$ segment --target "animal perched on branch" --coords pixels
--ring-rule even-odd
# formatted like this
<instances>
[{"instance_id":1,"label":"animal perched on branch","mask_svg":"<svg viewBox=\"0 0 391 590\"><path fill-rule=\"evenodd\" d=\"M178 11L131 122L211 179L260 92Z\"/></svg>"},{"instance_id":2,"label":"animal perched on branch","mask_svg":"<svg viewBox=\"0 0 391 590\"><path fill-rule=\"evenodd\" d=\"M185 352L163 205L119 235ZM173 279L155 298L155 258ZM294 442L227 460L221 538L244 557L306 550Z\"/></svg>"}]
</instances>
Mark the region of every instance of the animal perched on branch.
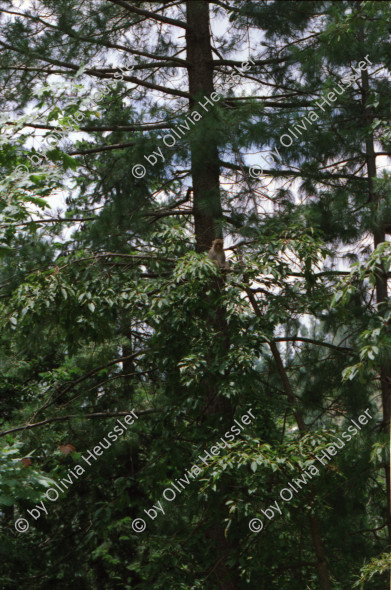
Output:
<instances>
[{"instance_id":1,"label":"animal perched on branch","mask_svg":"<svg viewBox=\"0 0 391 590\"><path fill-rule=\"evenodd\" d=\"M223 249L224 245L224 241L221 239L216 239L212 241L212 246L208 253L208 258L214 262L218 267L223 268L229 268L229 264L226 261L225 254Z\"/></svg>"}]
</instances>

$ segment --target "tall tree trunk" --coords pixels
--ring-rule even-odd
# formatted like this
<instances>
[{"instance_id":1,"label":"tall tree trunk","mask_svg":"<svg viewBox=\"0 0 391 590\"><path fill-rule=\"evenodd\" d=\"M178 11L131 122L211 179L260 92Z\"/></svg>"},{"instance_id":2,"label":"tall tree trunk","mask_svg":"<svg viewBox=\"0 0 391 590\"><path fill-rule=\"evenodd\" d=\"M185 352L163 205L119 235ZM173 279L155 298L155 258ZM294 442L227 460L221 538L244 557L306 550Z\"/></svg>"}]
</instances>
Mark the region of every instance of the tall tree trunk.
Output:
<instances>
[{"instance_id":1,"label":"tall tree trunk","mask_svg":"<svg viewBox=\"0 0 391 590\"><path fill-rule=\"evenodd\" d=\"M197 251L202 252L210 248L212 240L221 236L221 227L219 223L222 217L222 212L219 187L219 178L220 174L218 148L216 142L209 139L205 141L199 141L192 144L191 151L191 162L194 202L194 219ZM188 27L186 33L189 87L189 91L191 95L190 108L194 107L197 101L204 103L209 112L212 108L202 97L209 98L214 91L213 78L212 48L210 38L209 11L209 1L190 0L186 2L187 10L187 23Z\"/></svg>"},{"instance_id":2,"label":"tall tree trunk","mask_svg":"<svg viewBox=\"0 0 391 590\"><path fill-rule=\"evenodd\" d=\"M220 168L217 142L209 135L207 140L195 141L191 143L191 165L194 205L193 203L196 244L197 253L210 249L212 240L222 236L221 224L222 214L219 185ZM214 107L206 102L211 95L214 91L212 55L209 16L209 2L204 0L200 1L186 1L188 27L186 31L189 89L191 97L189 103L190 109L194 107L199 100L208 110L208 114L202 113L205 118ZM215 562L207 577L213 575L220 590L236 590L238 586L238 568L226 566L226 559L232 556L233 547L225 536L223 526L218 523L219 518L223 518L225 507L217 498L215 502L210 501L210 510L213 515L213 526L207 530L206 536L213 542ZM219 395L217 383L205 382L206 393L204 415L222 417L227 421L232 417L232 406L228 399ZM211 301L212 323L221 341L222 349L229 347L224 309L216 303L223 279L218 279L212 287L216 294ZM210 351L210 355L219 354L220 345Z\"/></svg>"},{"instance_id":3,"label":"tall tree trunk","mask_svg":"<svg viewBox=\"0 0 391 590\"><path fill-rule=\"evenodd\" d=\"M391 401L391 364L388 357L383 362L380 371L380 378L382 398L383 422L383 428L387 436L390 431ZM373 134L371 132L366 140L366 154L368 181L368 190L371 203L376 205L378 198L375 190L374 181L377 175L375 150ZM381 311L388 298L387 273L382 265L377 269L376 286L376 291L377 305ZM368 71L362 71L362 102L364 109L364 124L367 129L372 124L373 120L371 108L368 104L369 92L369 80ZM385 458L385 471L387 502L387 514L388 540L389 546L391 549L391 485L390 462ZM373 232L374 247L385 241L385 236L384 225L382 225Z\"/></svg>"}]
</instances>

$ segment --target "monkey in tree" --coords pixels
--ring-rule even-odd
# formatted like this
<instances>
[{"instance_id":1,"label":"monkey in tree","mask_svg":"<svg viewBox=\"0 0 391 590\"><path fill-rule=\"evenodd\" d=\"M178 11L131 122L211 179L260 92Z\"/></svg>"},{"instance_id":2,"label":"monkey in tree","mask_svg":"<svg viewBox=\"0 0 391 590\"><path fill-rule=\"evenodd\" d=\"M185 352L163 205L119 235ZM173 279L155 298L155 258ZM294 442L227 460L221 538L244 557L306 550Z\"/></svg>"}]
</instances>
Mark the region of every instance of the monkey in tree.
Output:
<instances>
[{"instance_id":1,"label":"monkey in tree","mask_svg":"<svg viewBox=\"0 0 391 590\"><path fill-rule=\"evenodd\" d=\"M208 258L214 262L218 267L223 268L229 268L229 264L226 261L224 250L223 251L224 241L221 239L216 239L212 241L212 246L208 253Z\"/></svg>"}]
</instances>

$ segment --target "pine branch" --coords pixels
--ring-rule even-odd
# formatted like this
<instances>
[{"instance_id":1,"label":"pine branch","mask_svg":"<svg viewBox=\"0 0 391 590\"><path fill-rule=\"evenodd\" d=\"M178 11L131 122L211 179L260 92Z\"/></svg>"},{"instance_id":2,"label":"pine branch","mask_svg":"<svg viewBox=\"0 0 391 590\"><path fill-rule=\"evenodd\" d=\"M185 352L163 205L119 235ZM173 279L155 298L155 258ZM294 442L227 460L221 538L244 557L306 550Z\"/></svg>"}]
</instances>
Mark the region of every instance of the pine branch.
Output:
<instances>
[{"instance_id":1,"label":"pine branch","mask_svg":"<svg viewBox=\"0 0 391 590\"><path fill-rule=\"evenodd\" d=\"M112 3L126 8L129 12L137 14L154 20L160 22L173 25L184 29L188 29L187 24L179 20L163 16L156 13L152 12L133 6L122 0L107 0ZM160 7L164 9L164 6Z\"/></svg>"},{"instance_id":2,"label":"pine branch","mask_svg":"<svg viewBox=\"0 0 391 590\"><path fill-rule=\"evenodd\" d=\"M135 142L130 142L126 143L120 144L115 144L104 146L102 146L85 150L74 151L69 153L70 156L81 155L86 155L95 153L99 153L107 151L119 149L123 149L127 147L131 147L135 145Z\"/></svg>"},{"instance_id":3,"label":"pine branch","mask_svg":"<svg viewBox=\"0 0 391 590\"><path fill-rule=\"evenodd\" d=\"M26 57L33 57L41 61L54 65L65 67L74 72L79 71L79 66L71 63L53 59L46 56L44 56L33 51L23 51L4 42L0 41L0 46L23 55ZM183 97L187 99L190 98L190 93L165 87L142 80L133 76L123 75L123 81L128 81L140 86L175 96ZM100 79L109 79L116 82L119 81L105 72L102 72L98 70L89 68L85 70L85 73Z\"/></svg>"},{"instance_id":4,"label":"pine branch","mask_svg":"<svg viewBox=\"0 0 391 590\"><path fill-rule=\"evenodd\" d=\"M138 56L159 61L170 61L174 62L179 66L186 67L188 64L187 60L173 56L162 56L147 52L138 50L119 44L108 41L103 42L95 36L91 38L87 37L81 36L79 32L75 33L71 30L67 28L65 31L35 15L31 15L27 13L19 13L2 9L0 9L0 13L2 12L26 18L35 22L40 22L45 26L62 34L66 33L68 36L77 40L95 44L110 49L117 49ZM141 66L134 65L134 69L139 69ZM154 67L152 64L148 67Z\"/></svg>"},{"instance_id":5,"label":"pine branch","mask_svg":"<svg viewBox=\"0 0 391 590\"><path fill-rule=\"evenodd\" d=\"M165 129L171 129L173 125L166 123L158 123L154 124L120 125L114 124L110 126L100 127L88 126L73 130L71 132L96 132L119 131L145 131ZM29 127L37 129L46 129L51 131L61 131L64 129L60 126L55 126L31 123L24 123L23 127ZM4 124L15 127L16 123L11 121Z\"/></svg>"}]
</instances>

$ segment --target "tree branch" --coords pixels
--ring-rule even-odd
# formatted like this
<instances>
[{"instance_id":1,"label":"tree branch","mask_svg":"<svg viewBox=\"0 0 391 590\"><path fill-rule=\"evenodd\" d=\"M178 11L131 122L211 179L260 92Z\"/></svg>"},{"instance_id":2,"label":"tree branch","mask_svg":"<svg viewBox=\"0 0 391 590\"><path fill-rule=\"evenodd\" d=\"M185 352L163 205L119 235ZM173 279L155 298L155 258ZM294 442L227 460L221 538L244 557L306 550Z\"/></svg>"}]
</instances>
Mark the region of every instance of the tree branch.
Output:
<instances>
[{"instance_id":1,"label":"tree branch","mask_svg":"<svg viewBox=\"0 0 391 590\"><path fill-rule=\"evenodd\" d=\"M49 418L35 423L17 427L4 431L0 431L0 437L4 436L8 434L20 431L31 429L58 421L64 421L75 418L107 418L119 416L124 416L130 413L126 411L119 411L117 412L110 412L106 413L102 412L98 412L84 415L76 414L69 415ZM143 415L151 413L160 412L162 409L151 409L147 410L142 410L138 411L138 415Z\"/></svg>"},{"instance_id":2,"label":"tree branch","mask_svg":"<svg viewBox=\"0 0 391 590\"><path fill-rule=\"evenodd\" d=\"M125 8L130 12L143 16L147 17L162 23L169 24L180 27L184 29L188 28L187 24L179 20L163 16L156 13L152 12L133 6L122 0L107 0L110 2L117 5L121 6Z\"/></svg>"},{"instance_id":3,"label":"tree branch","mask_svg":"<svg viewBox=\"0 0 391 590\"><path fill-rule=\"evenodd\" d=\"M64 67L76 72L79 70L79 66L69 63L49 58L33 51L23 51L17 48L11 46L4 42L0 41L0 46L10 50L21 54L26 57L34 57L38 60L55 65ZM142 87L151 89L175 96L183 97L187 99L190 98L189 93L174 89L172 89L145 81L132 76L123 75L123 80L131 82L137 85L141 85ZM100 79L108 79L118 81L110 75L104 72L100 72L95 69L86 69L84 73L91 75Z\"/></svg>"}]
</instances>

